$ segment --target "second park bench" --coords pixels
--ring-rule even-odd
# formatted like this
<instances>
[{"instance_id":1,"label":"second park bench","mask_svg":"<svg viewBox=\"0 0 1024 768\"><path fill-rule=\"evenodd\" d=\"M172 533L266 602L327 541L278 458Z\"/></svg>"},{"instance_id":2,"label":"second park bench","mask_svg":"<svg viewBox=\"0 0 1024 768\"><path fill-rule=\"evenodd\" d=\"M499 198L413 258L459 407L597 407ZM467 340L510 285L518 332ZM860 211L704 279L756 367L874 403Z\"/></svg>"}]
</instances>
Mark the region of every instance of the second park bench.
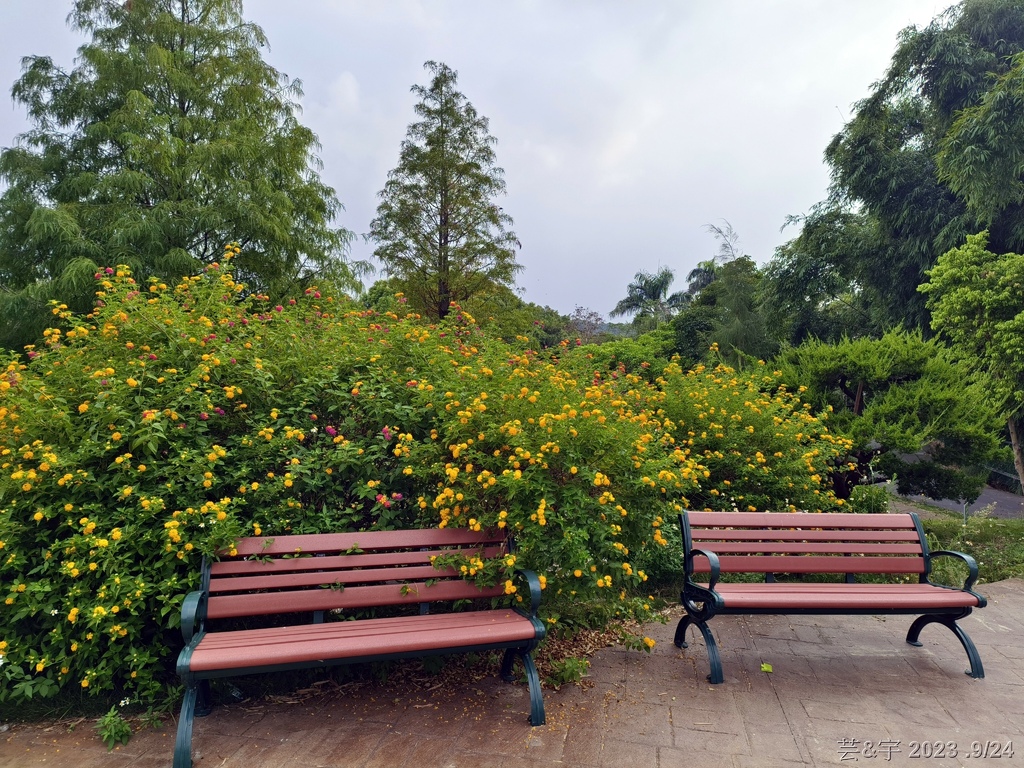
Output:
<instances>
[{"instance_id":1,"label":"second park bench","mask_svg":"<svg viewBox=\"0 0 1024 768\"><path fill-rule=\"evenodd\" d=\"M909 629L905 642L918 647L921 629L929 623L941 623L954 633L968 654L971 678L984 678L983 664L972 640L956 622L987 603L984 597L971 590L978 576L978 566L970 556L954 551L930 551L917 514L683 512L680 516L685 576L681 599L686 612L675 632L675 646L685 648L685 633L692 623L703 635L710 660L710 683L724 682L718 647L707 623L715 616L761 614L878 615L917 614ZM961 588L949 587L931 582L932 561L940 557L955 557L967 565L968 575ZM911 583L864 583L857 578L872 575L913 577ZM756 574L761 581L719 581L722 574ZM840 582L815 580L823 574L839 574Z\"/></svg>"}]
</instances>

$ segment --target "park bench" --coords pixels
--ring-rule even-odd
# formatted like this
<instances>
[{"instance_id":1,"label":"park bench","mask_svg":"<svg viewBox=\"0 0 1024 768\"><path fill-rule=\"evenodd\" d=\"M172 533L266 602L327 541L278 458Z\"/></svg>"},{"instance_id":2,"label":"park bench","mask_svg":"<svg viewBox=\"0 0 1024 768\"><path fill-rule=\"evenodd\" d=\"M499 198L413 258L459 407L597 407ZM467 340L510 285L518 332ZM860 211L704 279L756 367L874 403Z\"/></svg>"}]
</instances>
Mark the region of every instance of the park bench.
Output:
<instances>
[{"instance_id":1,"label":"park bench","mask_svg":"<svg viewBox=\"0 0 1024 768\"><path fill-rule=\"evenodd\" d=\"M955 634L967 652L971 669L966 673L975 678L985 677L981 659L970 637L956 622L987 603L984 597L970 590L979 575L977 565L971 556L946 550L930 552L918 516L913 514L683 512L680 516L685 576L681 599L686 612L675 632L675 646L685 649L685 633L692 622L704 636L711 669L710 683L723 682L721 659L707 621L718 615L777 614L860 615L919 614L911 625L905 641L918 647L921 628L933 622L945 625ZM931 583L930 578L933 558L958 557L970 571L962 589ZM857 575L914 575L913 583L858 583ZM758 583L719 583L720 574L757 574L764 579ZM819 581L819 574L836 574L844 578L840 583Z\"/></svg>"},{"instance_id":2,"label":"park bench","mask_svg":"<svg viewBox=\"0 0 1024 768\"><path fill-rule=\"evenodd\" d=\"M177 671L185 686L175 748L174 768L190 768L193 717L208 714L211 708L209 680L221 677L453 653L504 650L500 675L511 682L514 659L518 656L525 667L531 703L530 722L536 727L545 721L540 681L530 654L546 633L537 613L540 600L540 581L531 571L516 571L530 590L518 609L494 607L506 594L504 584L484 589L462 578L458 567L435 567L433 557L452 554L490 558L507 556L510 545L503 535L459 529L430 529L244 538L235 544L235 552L211 563L204 561L200 589L185 596L181 622L185 645L177 660ZM259 628L215 627L229 619L272 618ZM471 609L431 613L432 603L450 604L456 601L473 601ZM352 620L354 612L385 615Z\"/></svg>"}]
</instances>

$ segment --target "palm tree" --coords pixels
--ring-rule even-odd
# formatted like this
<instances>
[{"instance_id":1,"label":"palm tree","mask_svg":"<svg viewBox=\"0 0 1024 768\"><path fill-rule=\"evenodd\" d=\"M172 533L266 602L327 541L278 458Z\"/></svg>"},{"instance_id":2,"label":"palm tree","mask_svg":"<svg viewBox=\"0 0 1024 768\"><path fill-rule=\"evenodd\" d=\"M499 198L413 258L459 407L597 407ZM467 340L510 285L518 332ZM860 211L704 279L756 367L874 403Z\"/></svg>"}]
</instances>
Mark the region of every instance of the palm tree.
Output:
<instances>
[{"instance_id":1,"label":"palm tree","mask_svg":"<svg viewBox=\"0 0 1024 768\"><path fill-rule=\"evenodd\" d=\"M663 267L653 274L642 271L638 272L627 288L627 294L609 314L613 317L627 315L635 315L633 324L640 329L651 329L668 320L687 302L682 291L669 295L668 291L674 279L674 272L667 267Z\"/></svg>"},{"instance_id":2,"label":"palm tree","mask_svg":"<svg viewBox=\"0 0 1024 768\"><path fill-rule=\"evenodd\" d=\"M705 288L712 284L718 278L719 264L714 259L698 262L697 266L686 275L688 285L685 294L688 301L693 299Z\"/></svg>"},{"instance_id":3,"label":"palm tree","mask_svg":"<svg viewBox=\"0 0 1024 768\"><path fill-rule=\"evenodd\" d=\"M708 224L703 228L714 235L719 242L718 252L710 259L699 262L695 268L688 273L687 278L688 285L684 295L688 303L695 299L701 291L713 283L720 276L722 267L734 261L742 256L739 244L739 237L730 223L723 219L723 226Z\"/></svg>"}]
</instances>

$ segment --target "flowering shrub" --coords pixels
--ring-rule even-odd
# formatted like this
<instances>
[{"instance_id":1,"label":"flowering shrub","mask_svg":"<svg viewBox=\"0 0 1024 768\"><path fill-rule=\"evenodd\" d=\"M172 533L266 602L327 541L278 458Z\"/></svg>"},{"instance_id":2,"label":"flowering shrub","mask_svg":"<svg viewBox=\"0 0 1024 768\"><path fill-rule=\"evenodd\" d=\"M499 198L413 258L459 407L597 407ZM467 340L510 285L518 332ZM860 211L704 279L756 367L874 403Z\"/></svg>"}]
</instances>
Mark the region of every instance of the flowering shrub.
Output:
<instances>
[{"instance_id":1,"label":"flowering shrub","mask_svg":"<svg viewBox=\"0 0 1024 768\"><path fill-rule=\"evenodd\" d=\"M595 369L584 348L547 357L484 335L466 312L455 312L441 325L425 325L417 316L361 310L313 290L277 307L236 283L227 260L173 287L156 281L139 286L125 268L98 273L97 308L85 318L54 307L56 326L26 362L12 357L0 382L0 662L0 699L54 694L62 686L129 689L143 700L157 699L173 677L180 599L194 584L201 555L211 555L245 535L435 526L509 529L518 547L507 559L456 562L469 578L504 584L510 601L521 600L509 571L523 565L540 573L546 619L553 627L602 622L615 615L647 618L647 570L668 568L673 516L681 508L826 508L836 503L822 484L820 467L841 457L844 447L764 370L740 376L727 368L686 372L671 364L653 384L636 374Z\"/></svg>"}]
</instances>

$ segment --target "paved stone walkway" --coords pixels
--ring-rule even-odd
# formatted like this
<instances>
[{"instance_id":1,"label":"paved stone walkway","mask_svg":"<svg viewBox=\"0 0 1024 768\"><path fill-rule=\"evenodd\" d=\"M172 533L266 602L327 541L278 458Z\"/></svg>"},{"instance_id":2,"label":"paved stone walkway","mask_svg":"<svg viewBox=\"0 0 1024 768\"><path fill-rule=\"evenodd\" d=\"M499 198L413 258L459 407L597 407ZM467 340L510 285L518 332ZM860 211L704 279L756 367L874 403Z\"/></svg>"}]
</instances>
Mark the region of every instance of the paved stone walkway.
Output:
<instances>
[{"instance_id":1,"label":"paved stone walkway","mask_svg":"<svg viewBox=\"0 0 1024 768\"><path fill-rule=\"evenodd\" d=\"M405 693L393 686L369 686L348 696L336 695L301 703L221 706L198 723L194 743L197 768L362 767L638 768L862 765L927 766L1024 765L1024 581L1012 580L980 587L990 605L961 622L978 646L988 677L976 681L963 674L967 656L951 633L936 624L924 629L922 649L903 642L911 617L718 617L712 625L720 641L726 682L709 686L706 650L697 638L682 652L672 645L673 624L646 628L659 643L651 654L608 648L595 656L587 686L545 692L549 724L535 729L527 724L528 700L525 686L485 680L458 694L426 690ZM65 725L15 725L0 736L0 768L163 768L170 766L174 737L173 728L138 732L128 745L107 753L87 721L70 733ZM983 760L972 754L997 743L1000 749L1012 741L1013 755ZM760 671L763 662L774 666L771 674Z\"/></svg>"}]
</instances>

